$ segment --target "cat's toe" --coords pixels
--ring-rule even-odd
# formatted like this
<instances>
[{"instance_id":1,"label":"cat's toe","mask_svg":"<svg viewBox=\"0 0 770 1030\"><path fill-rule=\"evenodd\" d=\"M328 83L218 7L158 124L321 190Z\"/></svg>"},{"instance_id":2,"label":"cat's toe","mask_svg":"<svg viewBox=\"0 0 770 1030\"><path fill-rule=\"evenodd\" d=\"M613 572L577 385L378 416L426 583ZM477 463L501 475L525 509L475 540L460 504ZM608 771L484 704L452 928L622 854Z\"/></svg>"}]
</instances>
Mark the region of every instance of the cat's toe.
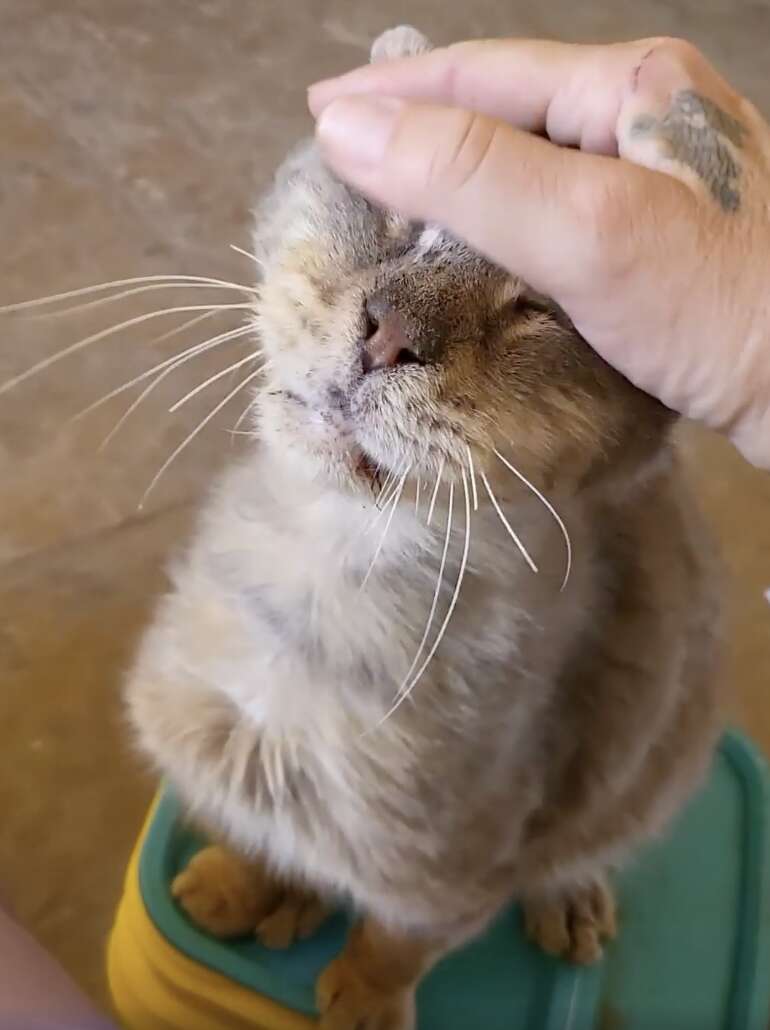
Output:
<instances>
[{"instance_id":1,"label":"cat's toe","mask_svg":"<svg viewBox=\"0 0 770 1030\"><path fill-rule=\"evenodd\" d=\"M364 981L350 962L343 956L331 963L321 975L317 985L317 1004L320 1014L319 1030L414 1030L416 1025L413 992L402 992L383 993Z\"/></svg>"},{"instance_id":2,"label":"cat's toe","mask_svg":"<svg viewBox=\"0 0 770 1030\"><path fill-rule=\"evenodd\" d=\"M304 891L297 891L288 890L277 904L276 908L263 918L256 928L256 936L266 947L277 950L289 948L296 940L309 938L318 930L329 914L330 910L317 896Z\"/></svg>"},{"instance_id":3,"label":"cat's toe","mask_svg":"<svg viewBox=\"0 0 770 1030\"><path fill-rule=\"evenodd\" d=\"M528 936L547 953L580 964L592 964L603 956L603 943L616 937L617 929L615 901L610 888L603 882L597 881L589 886L576 888L553 895L527 899L524 904L525 923Z\"/></svg>"},{"instance_id":4,"label":"cat's toe","mask_svg":"<svg viewBox=\"0 0 770 1030\"><path fill-rule=\"evenodd\" d=\"M235 937L251 933L274 902L276 891L262 884L250 866L221 847L212 846L203 849L192 858L186 867L172 882L171 893L193 923L214 936L222 938Z\"/></svg>"}]
</instances>

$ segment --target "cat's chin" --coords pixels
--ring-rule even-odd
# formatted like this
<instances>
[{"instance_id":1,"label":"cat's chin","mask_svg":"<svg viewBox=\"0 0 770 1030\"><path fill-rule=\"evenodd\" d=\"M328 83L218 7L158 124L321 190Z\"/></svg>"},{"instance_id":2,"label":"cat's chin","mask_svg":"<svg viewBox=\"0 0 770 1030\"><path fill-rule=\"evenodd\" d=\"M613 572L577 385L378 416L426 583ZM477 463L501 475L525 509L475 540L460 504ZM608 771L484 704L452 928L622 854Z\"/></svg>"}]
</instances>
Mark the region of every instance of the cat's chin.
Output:
<instances>
[{"instance_id":1,"label":"cat's chin","mask_svg":"<svg viewBox=\"0 0 770 1030\"><path fill-rule=\"evenodd\" d=\"M348 494L363 495L370 499L380 492L390 471L358 445L352 436L339 434L326 423L299 424L295 421L292 425L275 425L264 427L262 438L277 459L303 478L328 484L330 489Z\"/></svg>"},{"instance_id":2,"label":"cat's chin","mask_svg":"<svg viewBox=\"0 0 770 1030\"><path fill-rule=\"evenodd\" d=\"M387 484L393 485L392 473L399 469L403 472L406 464L403 453L391 456L380 431L372 424L376 416L375 409L364 419L351 413L347 392L327 390L319 397L301 393L283 385L278 389L272 388L265 391L260 408L260 436L275 457L303 478L328 485L331 490L361 498L368 502L379 497Z\"/></svg>"},{"instance_id":3,"label":"cat's chin","mask_svg":"<svg viewBox=\"0 0 770 1030\"><path fill-rule=\"evenodd\" d=\"M295 464L302 465L312 478L327 478L335 487L358 492L362 490L369 495L378 493L390 469L363 447L353 426L347 406L338 403L318 404L297 393L285 389L278 391L272 391L263 407L262 436Z\"/></svg>"}]
</instances>

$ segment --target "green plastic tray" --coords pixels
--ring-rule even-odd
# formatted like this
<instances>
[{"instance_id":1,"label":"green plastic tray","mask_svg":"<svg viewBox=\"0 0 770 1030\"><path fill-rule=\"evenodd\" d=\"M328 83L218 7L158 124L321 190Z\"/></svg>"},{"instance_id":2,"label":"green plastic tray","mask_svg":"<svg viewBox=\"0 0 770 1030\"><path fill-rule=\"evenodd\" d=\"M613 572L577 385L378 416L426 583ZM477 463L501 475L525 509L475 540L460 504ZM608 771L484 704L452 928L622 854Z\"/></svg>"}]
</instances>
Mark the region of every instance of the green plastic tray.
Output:
<instances>
[{"instance_id":1,"label":"green plastic tray","mask_svg":"<svg viewBox=\"0 0 770 1030\"><path fill-rule=\"evenodd\" d=\"M618 881L621 933L600 965L580 969L542 955L524 937L518 907L508 909L483 938L446 958L421 985L418 996L419 1030L767 1030L770 1007L770 874L768 847L769 777L763 760L741 734L732 731L723 737L708 783L686 809L666 839L646 849ZM313 986L318 973L342 945L348 917L341 913L329 920L316 937L282 953L271 952L252 939L224 944L194 929L171 899L168 884L202 842L184 827L175 797L166 791L157 809L140 857L140 889L151 920L177 950L241 984L303 1014L314 1015Z\"/></svg>"}]
</instances>

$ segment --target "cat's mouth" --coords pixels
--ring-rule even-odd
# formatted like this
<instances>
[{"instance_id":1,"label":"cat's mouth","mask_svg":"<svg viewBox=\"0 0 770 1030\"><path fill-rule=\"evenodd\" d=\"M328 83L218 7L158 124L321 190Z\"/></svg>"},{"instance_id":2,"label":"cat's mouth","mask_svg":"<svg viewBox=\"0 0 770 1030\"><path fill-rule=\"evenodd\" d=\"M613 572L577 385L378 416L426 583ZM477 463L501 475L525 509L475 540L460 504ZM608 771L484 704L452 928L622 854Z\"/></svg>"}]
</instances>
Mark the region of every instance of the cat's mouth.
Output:
<instances>
[{"instance_id":1,"label":"cat's mouth","mask_svg":"<svg viewBox=\"0 0 770 1030\"><path fill-rule=\"evenodd\" d=\"M349 395L337 387L330 389L322 401L316 402L293 391L286 389L281 391L283 398L291 404L306 411L318 428L331 434L339 448L347 454L354 479L366 484L373 493L378 493L387 470L361 446L354 431Z\"/></svg>"},{"instance_id":2,"label":"cat's mouth","mask_svg":"<svg viewBox=\"0 0 770 1030\"><path fill-rule=\"evenodd\" d=\"M359 448L355 469L355 474L369 485L373 491L380 491L382 482L382 468L373 458L364 451Z\"/></svg>"},{"instance_id":3,"label":"cat's mouth","mask_svg":"<svg viewBox=\"0 0 770 1030\"><path fill-rule=\"evenodd\" d=\"M356 441L352 426L351 401L349 394L336 387L329 389L328 402L335 418L341 421L345 428L345 433L351 433L354 441L351 445L351 454L353 461L355 476L365 481L375 491L379 490L381 483L382 466Z\"/></svg>"}]
</instances>

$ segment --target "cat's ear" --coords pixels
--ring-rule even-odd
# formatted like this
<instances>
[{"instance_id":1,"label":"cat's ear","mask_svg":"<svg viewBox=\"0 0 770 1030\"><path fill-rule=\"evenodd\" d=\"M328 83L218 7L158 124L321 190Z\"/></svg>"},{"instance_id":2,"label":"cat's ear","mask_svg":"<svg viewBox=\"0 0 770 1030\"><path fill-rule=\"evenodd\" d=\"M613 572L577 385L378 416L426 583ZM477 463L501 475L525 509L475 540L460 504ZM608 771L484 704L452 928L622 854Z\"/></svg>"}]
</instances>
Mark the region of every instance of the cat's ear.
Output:
<instances>
[{"instance_id":1,"label":"cat's ear","mask_svg":"<svg viewBox=\"0 0 770 1030\"><path fill-rule=\"evenodd\" d=\"M370 59L372 63L417 55L432 50L432 45L423 34L413 27L406 25L402 25L383 32L374 42L372 46Z\"/></svg>"}]
</instances>

